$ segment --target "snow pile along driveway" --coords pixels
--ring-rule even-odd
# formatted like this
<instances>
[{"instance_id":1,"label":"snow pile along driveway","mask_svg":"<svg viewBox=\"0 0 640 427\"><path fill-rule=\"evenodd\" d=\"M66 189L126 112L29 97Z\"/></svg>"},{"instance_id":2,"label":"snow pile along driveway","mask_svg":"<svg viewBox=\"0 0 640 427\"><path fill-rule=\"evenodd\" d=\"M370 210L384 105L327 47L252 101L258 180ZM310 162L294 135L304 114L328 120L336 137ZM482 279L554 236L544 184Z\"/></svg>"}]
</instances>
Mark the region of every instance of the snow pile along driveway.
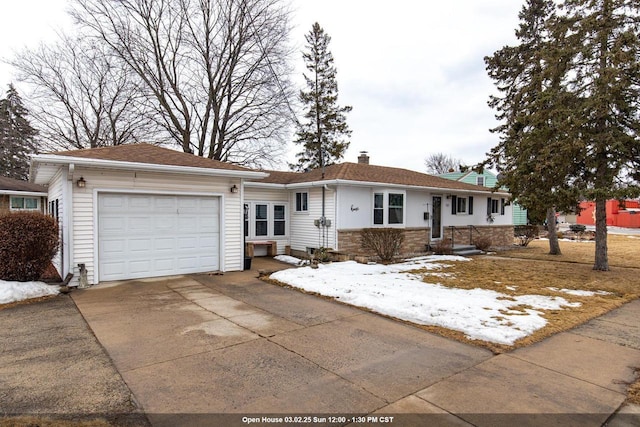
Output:
<instances>
[{"instance_id":1,"label":"snow pile along driveway","mask_svg":"<svg viewBox=\"0 0 640 427\"><path fill-rule=\"evenodd\" d=\"M0 281L0 304L5 304L33 298L59 294L59 286L52 286L42 282L26 282L4 281Z\"/></svg>"},{"instance_id":2,"label":"snow pile along driveway","mask_svg":"<svg viewBox=\"0 0 640 427\"><path fill-rule=\"evenodd\" d=\"M431 256L412 259L402 264L384 265L363 265L352 261L318 265L317 269L306 267L284 270L272 274L270 278L294 287L334 298L345 303L366 308L382 314L424 325L433 325L463 332L469 338L509 345L545 326L546 321L542 316L544 310L557 310L563 307L577 307L581 303L571 303L562 297L534 295L513 296L491 290L477 289L468 290L446 287L436 283L427 283L423 280L425 276L414 270L436 270L443 267L442 261L471 261L467 258L452 256ZM438 276L428 276L431 281Z\"/></svg>"}]
</instances>

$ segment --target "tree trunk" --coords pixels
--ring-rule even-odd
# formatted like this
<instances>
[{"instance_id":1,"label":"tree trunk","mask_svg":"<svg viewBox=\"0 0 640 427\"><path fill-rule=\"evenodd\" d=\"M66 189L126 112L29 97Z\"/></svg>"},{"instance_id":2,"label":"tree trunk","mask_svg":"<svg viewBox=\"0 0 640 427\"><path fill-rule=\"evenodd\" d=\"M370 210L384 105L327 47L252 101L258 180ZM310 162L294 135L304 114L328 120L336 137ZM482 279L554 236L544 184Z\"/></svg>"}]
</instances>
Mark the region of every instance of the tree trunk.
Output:
<instances>
[{"instance_id":1,"label":"tree trunk","mask_svg":"<svg viewBox=\"0 0 640 427\"><path fill-rule=\"evenodd\" d=\"M609 271L608 258L607 235L606 204L606 198L596 197L595 218L596 233L595 238L595 261L593 269L601 271Z\"/></svg>"},{"instance_id":2,"label":"tree trunk","mask_svg":"<svg viewBox=\"0 0 640 427\"><path fill-rule=\"evenodd\" d=\"M559 245L557 233L556 228L556 214L555 207L551 207L547 209L546 218L548 231L549 247L550 247L549 254L552 255L562 255L561 250Z\"/></svg>"}]
</instances>

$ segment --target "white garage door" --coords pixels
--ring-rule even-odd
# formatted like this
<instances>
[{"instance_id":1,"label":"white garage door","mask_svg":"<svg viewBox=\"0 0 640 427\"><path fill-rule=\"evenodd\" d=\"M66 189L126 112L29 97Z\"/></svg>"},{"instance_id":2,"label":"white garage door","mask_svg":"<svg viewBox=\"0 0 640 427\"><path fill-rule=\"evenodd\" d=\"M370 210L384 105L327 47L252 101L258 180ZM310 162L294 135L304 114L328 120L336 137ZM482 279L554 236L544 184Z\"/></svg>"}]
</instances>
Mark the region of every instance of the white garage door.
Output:
<instances>
[{"instance_id":1,"label":"white garage door","mask_svg":"<svg viewBox=\"0 0 640 427\"><path fill-rule=\"evenodd\" d=\"M217 197L100 193L98 199L98 208L99 280L103 281L150 277L219 270L220 236L220 203Z\"/></svg>"}]
</instances>

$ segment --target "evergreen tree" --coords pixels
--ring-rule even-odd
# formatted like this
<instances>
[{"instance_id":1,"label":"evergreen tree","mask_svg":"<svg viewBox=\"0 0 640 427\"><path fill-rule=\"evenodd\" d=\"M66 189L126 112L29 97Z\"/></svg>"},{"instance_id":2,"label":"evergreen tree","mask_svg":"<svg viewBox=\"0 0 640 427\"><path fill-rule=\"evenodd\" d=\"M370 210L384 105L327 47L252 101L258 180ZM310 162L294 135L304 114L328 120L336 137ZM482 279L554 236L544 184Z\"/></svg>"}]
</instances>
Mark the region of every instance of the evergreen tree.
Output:
<instances>
[{"instance_id":1,"label":"evergreen tree","mask_svg":"<svg viewBox=\"0 0 640 427\"><path fill-rule=\"evenodd\" d=\"M596 200L596 248L594 270L608 270L605 200L637 195L640 188L622 181L640 166L638 131L640 124L638 101L640 97L640 42L639 38L640 4L631 0L566 0L558 7L552 0L527 0L520 17L521 25L517 33L520 45L503 49L486 59L488 72L495 81L502 96L492 97L489 104L498 111L497 118L502 122L494 131L500 133L501 141L490 153L485 164L496 165L503 178L500 183L508 186L522 205L534 211L538 207L549 208L547 217L549 225L556 223L551 206L570 210L582 197Z\"/></svg>"},{"instance_id":2,"label":"evergreen tree","mask_svg":"<svg viewBox=\"0 0 640 427\"><path fill-rule=\"evenodd\" d=\"M640 190L637 185L622 184L628 170L637 171L640 166L640 158L638 154L640 121L640 14L640 3L636 0L565 0L562 6L567 18L558 22L558 31L563 31L571 41L569 71L566 76L566 86L573 96L572 114L581 119L568 123L572 139L566 142L579 146L579 155L572 160L579 168L585 197L596 201L596 245L594 269L608 271L606 208L606 199L638 196Z\"/></svg>"},{"instance_id":3,"label":"evergreen tree","mask_svg":"<svg viewBox=\"0 0 640 427\"><path fill-rule=\"evenodd\" d=\"M29 111L23 106L22 100L17 91L13 85L9 85L5 98L0 99L0 175L16 179L27 180L29 173L29 164L30 160L29 155L37 151L36 137L38 133L30 124L28 118Z\"/></svg>"},{"instance_id":4,"label":"evergreen tree","mask_svg":"<svg viewBox=\"0 0 640 427\"><path fill-rule=\"evenodd\" d=\"M301 90L299 97L307 110L304 116L306 122L298 125L296 144L302 145L303 150L296 155L298 160L297 164L290 165L292 169L303 170L321 167L332 164L343 156L350 143L346 140L351 134L346 121L345 114L353 109L349 106L340 107L337 103L338 89L333 56L328 48L331 39L317 23L313 23L312 30L305 36L308 51L303 54L306 67L311 74L304 74L307 90Z\"/></svg>"},{"instance_id":5,"label":"evergreen tree","mask_svg":"<svg viewBox=\"0 0 640 427\"><path fill-rule=\"evenodd\" d=\"M577 192L572 187L573 164L565 160L574 154L558 152L566 138L560 129L562 111L566 106L569 98L561 86L562 72L566 66L562 59L563 45L553 32L551 22L556 19L554 2L550 0L527 0L519 15L520 25L516 33L519 45L505 47L485 59L489 75L495 82L500 95L490 97L489 105L498 111L496 118L502 123L491 131L500 134L500 143L492 149L484 166L495 166L500 174L500 185L506 186L521 205L528 209L533 216L546 219L549 231L550 254L557 255L561 253L555 229L555 209L573 209L576 205Z\"/></svg>"}]
</instances>

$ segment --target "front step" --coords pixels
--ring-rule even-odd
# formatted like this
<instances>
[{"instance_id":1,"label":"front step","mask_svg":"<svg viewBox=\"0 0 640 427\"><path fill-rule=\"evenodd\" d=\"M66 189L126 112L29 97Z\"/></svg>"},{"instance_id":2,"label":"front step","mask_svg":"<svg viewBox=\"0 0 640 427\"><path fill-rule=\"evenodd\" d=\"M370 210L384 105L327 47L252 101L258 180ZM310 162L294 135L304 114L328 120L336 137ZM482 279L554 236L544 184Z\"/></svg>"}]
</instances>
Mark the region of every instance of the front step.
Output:
<instances>
[{"instance_id":1,"label":"front step","mask_svg":"<svg viewBox=\"0 0 640 427\"><path fill-rule=\"evenodd\" d=\"M471 245L454 245L453 248L453 253L454 255L463 256L468 256L481 254L484 253L480 250L475 247L477 246Z\"/></svg>"}]
</instances>

